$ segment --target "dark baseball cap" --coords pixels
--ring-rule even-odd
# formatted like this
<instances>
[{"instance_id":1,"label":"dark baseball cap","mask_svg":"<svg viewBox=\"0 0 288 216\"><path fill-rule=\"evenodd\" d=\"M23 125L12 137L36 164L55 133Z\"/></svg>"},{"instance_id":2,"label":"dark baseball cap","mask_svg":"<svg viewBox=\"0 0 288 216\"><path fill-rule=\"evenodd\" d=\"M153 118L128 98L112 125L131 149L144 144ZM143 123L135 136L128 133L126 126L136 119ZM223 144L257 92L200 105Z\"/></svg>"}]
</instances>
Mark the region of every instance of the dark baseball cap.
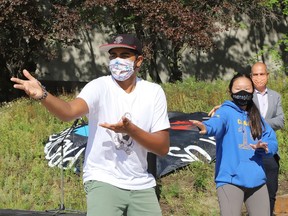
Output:
<instances>
[{"instance_id":1,"label":"dark baseball cap","mask_svg":"<svg viewBox=\"0 0 288 216\"><path fill-rule=\"evenodd\" d=\"M111 49L116 48L126 48L131 49L137 51L137 53L141 55L142 53L142 45L139 39L132 34L121 34L114 36L111 41L107 44L104 44L99 47L100 49L100 50L109 52Z\"/></svg>"}]
</instances>

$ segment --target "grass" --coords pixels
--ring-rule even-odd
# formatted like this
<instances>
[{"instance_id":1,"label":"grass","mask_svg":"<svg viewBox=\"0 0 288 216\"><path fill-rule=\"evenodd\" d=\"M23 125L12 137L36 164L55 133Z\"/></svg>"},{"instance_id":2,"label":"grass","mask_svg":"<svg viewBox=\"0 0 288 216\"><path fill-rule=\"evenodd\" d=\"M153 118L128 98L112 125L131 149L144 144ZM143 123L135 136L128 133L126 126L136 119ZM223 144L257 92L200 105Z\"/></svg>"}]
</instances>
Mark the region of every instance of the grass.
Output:
<instances>
[{"instance_id":1,"label":"grass","mask_svg":"<svg viewBox=\"0 0 288 216\"><path fill-rule=\"evenodd\" d=\"M72 122L62 122L54 117L38 103L27 98L22 98L1 105L0 110L1 119L0 124L0 173L0 209L14 209L37 210L41 211L58 208L61 201L60 184L60 169L56 167L52 168L48 166L44 153L44 144L50 134L56 133L70 126ZM158 180L161 189L160 202L164 216L213 215L219 215L219 211L215 186L213 179L214 173L214 163L193 162L188 166ZM219 80L212 83L197 82L191 77L182 83L166 84L162 85L166 93L169 111L179 111L187 113L201 111L207 112L214 106L230 98L226 90L228 85L226 81ZM82 183L82 179L71 170L64 170L64 188L65 208L86 211L86 199ZM284 129L277 132L281 161L280 186L279 193L287 193L281 182L286 182L288 174L288 161L287 132L287 124ZM288 92L287 77L278 77L270 80L269 86L281 93L284 112L286 117L288 113ZM60 95L64 99L71 99L75 95Z\"/></svg>"}]
</instances>

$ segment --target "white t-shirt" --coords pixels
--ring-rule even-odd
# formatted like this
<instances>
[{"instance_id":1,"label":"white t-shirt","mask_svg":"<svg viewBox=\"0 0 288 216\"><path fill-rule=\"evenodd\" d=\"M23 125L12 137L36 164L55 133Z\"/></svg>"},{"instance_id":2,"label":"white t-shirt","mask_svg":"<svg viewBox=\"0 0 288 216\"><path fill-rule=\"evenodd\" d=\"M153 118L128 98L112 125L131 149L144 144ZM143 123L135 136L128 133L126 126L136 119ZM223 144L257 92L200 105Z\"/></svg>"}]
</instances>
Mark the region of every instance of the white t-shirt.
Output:
<instances>
[{"instance_id":1,"label":"white t-shirt","mask_svg":"<svg viewBox=\"0 0 288 216\"><path fill-rule=\"evenodd\" d=\"M83 89L78 96L86 101L89 109L88 117L89 127L89 135L85 155L83 181L96 180L108 183L120 188L131 190L137 190L150 188L156 185L154 177L147 172L147 150L125 134L117 133L99 126L99 123L107 122L112 124L117 123L124 114L136 125L140 128L148 132L156 132L170 127L167 111L167 104L164 92L160 85L137 78L136 87L131 93L127 94L117 83L111 76L103 76L88 83Z\"/></svg>"}]
</instances>

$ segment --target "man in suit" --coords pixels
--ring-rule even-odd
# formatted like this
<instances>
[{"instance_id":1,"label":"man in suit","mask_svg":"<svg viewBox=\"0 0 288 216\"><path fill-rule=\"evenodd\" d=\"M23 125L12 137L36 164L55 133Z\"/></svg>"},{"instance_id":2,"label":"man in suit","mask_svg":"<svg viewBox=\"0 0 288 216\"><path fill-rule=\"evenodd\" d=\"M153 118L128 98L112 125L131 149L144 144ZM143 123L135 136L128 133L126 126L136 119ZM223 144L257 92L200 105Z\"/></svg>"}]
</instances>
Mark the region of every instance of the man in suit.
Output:
<instances>
[{"instance_id":1,"label":"man in suit","mask_svg":"<svg viewBox=\"0 0 288 216\"><path fill-rule=\"evenodd\" d=\"M273 90L267 88L267 85L269 77L269 73L265 64L261 62L257 62L252 66L251 71L251 77L255 87L255 90L253 96L253 100L260 112L267 122L275 131L284 127L284 115L281 103L281 98L280 94ZM278 188L279 161L280 158L278 154L276 154L270 158L263 158L263 163L267 179L267 182L266 182L269 194L271 215L272 216L276 199L276 195Z\"/></svg>"}]
</instances>

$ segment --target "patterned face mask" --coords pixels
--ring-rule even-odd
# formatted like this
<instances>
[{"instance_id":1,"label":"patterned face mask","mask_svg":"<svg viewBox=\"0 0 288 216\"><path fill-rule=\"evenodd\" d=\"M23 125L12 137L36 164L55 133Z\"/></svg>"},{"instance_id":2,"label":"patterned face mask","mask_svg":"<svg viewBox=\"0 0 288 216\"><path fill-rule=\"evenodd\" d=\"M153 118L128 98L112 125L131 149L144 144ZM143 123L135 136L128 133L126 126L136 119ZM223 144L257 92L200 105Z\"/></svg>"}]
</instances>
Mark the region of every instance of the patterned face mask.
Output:
<instances>
[{"instance_id":1,"label":"patterned face mask","mask_svg":"<svg viewBox=\"0 0 288 216\"><path fill-rule=\"evenodd\" d=\"M244 90L241 90L241 91L234 93L231 94L231 96L234 102L239 106L245 106L249 104L252 100L253 96L253 93L248 92Z\"/></svg>"},{"instance_id":2,"label":"patterned face mask","mask_svg":"<svg viewBox=\"0 0 288 216\"><path fill-rule=\"evenodd\" d=\"M124 81L130 78L131 76L134 72L134 61L133 61L126 59L119 58L115 58L115 59L110 60L109 67L111 74L115 80L120 81Z\"/></svg>"}]
</instances>

